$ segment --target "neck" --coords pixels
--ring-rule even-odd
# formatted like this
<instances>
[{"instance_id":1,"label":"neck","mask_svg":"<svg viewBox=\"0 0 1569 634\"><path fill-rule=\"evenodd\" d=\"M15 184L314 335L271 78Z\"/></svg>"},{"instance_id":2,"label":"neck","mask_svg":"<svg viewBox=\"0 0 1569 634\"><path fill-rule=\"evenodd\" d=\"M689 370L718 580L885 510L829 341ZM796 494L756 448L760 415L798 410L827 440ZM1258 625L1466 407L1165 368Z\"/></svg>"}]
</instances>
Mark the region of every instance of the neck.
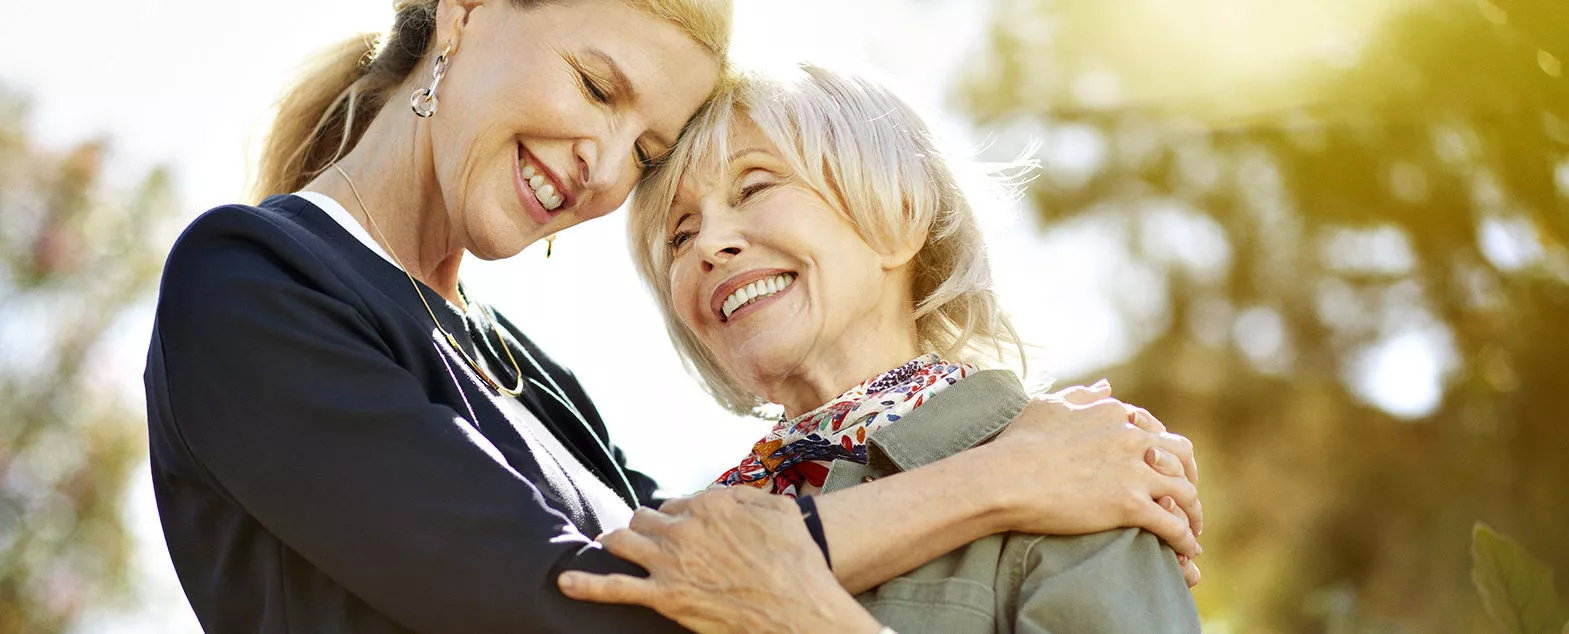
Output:
<instances>
[{"instance_id":1,"label":"neck","mask_svg":"<svg viewBox=\"0 0 1569 634\"><path fill-rule=\"evenodd\" d=\"M337 199L379 245L409 274L433 289L455 305L464 305L458 292L458 273L464 252L437 185L430 159L429 138L418 119L394 111L400 100L392 99L371 124L355 148L338 162L344 173L329 167L304 188Z\"/></svg>"},{"instance_id":2,"label":"neck","mask_svg":"<svg viewBox=\"0 0 1569 634\"><path fill-rule=\"evenodd\" d=\"M787 417L792 419L826 403L860 383L903 364L920 354L912 307L906 304L893 311L883 310L884 319L864 321L866 327L850 329L833 345L810 355L788 375L766 387L762 392L768 400L784 405Z\"/></svg>"}]
</instances>

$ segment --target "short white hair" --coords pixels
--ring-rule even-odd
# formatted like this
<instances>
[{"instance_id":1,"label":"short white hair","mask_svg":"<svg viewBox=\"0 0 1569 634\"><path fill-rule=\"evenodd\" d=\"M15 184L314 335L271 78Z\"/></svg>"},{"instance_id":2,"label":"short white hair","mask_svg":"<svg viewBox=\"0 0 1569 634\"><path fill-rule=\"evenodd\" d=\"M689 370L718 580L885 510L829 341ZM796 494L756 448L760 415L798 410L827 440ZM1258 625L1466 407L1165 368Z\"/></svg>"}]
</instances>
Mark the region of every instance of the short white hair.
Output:
<instances>
[{"instance_id":1,"label":"short white hair","mask_svg":"<svg viewBox=\"0 0 1569 634\"><path fill-rule=\"evenodd\" d=\"M749 73L730 78L687 127L665 163L645 173L634 193L628 235L637 269L657 301L675 348L706 390L725 408L745 415L766 403L734 382L680 318L671 299L670 267L673 261L666 232L668 214L683 176L692 170L726 170L727 145L737 116L746 116L771 141L799 178L841 211L868 245L883 251L924 230L927 239L912 261L912 293L919 346L948 360L983 364L1023 353L1021 342L994 295L987 253L974 211L954 172L955 160L944 155L915 111L883 85L860 76L838 73L816 65L802 64L785 73Z\"/></svg>"}]
</instances>

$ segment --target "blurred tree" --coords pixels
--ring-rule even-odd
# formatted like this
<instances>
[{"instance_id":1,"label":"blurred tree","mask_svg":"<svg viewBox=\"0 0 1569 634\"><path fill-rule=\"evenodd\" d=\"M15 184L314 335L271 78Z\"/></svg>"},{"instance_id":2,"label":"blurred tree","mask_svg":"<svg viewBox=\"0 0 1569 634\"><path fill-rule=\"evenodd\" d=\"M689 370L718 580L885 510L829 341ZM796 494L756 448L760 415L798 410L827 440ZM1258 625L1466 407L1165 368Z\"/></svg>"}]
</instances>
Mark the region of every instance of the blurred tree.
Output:
<instances>
[{"instance_id":1,"label":"blurred tree","mask_svg":"<svg viewBox=\"0 0 1569 634\"><path fill-rule=\"evenodd\" d=\"M85 607L113 600L125 589L130 540L122 521L121 504L133 467L142 461L145 447L144 417L122 392L126 377L111 376L102 362L108 333L133 305L147 297L160 270L161 256L150 239L163 215L173 210L167 174L154 169L130 195L112 198L102 193L99 182L105 143L88 142L59 156L32 145L26 133L27 103L0 88L0 405L0 555L0 633L43 633L64 631Z\"/></svg>"},{"instance_id":2,"label":"blurred tree","mask_svg":"<svg viewBox=\"0 0 1569 634\"><path fill-rule=\"evenodd\" d=\"M962 107L989 129L1041 138L1043 171L1029 195L1048 227L1091 222L1126 238L1128 262L1117 289L1138 352L1108 373L1119 396L1147 406L1200 447L1207 515L1205 581L1195 593L1212 630L1245 632L1484 631L1489 627L1468 579L1468 544L1472 523L1481 519L1516 537L1554 569L1569 572L1569 416L1558 398L1569 393L1569 94L1562 63L1569 58L1569 6L1558 0L1316 1L998 0L987 42L958 91Z\"/></svg>"}]
</instances>

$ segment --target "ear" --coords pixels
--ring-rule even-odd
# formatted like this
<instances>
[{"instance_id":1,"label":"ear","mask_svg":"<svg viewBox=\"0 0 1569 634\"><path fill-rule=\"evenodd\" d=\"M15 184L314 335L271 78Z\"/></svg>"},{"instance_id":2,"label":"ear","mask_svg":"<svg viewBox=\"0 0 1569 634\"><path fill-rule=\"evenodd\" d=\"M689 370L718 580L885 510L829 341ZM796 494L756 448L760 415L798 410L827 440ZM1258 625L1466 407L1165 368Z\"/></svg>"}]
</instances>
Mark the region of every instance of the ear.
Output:
<instances>
[{"instance_id":1,"label":"ear","mask_svg":"<svg viewBox=\"0 0 1569 634\"><path fill-rule=\"evenodd\" d=\"M438 0L436 15L436 29L434 45L437 54L450 43L454 52L460 47L464 30L475 11L486 4L486 0Z\"/></svg>"},{"instance_id":2,"label":"ear","mask_svg":"<svg viewBox=\"0 0 1569 634\"><path fill-rule=\"evenodd\" d=\"M894 242L891 249L879 252L883 270L895 270L907 266L925 245L929 232L928 228L922 227L908 230Z\"/></svg>"}]
</instances>

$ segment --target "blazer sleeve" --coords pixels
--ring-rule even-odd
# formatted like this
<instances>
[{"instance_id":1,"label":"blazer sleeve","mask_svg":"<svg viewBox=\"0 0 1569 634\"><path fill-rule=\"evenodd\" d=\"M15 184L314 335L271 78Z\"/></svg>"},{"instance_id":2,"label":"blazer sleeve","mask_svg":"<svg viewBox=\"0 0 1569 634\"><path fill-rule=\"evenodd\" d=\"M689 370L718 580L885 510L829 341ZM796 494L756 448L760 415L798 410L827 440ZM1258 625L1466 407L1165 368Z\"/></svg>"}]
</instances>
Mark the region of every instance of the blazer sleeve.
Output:
<instances>
[{"instance_id":1,"label":"blazer sleeve","mask_svg":"<svg viewBox=\"0 0 1569 634\"><path fill-rule=\"evenodd\" d=\"M154 345L162 367L149 369L149 386L157 382L179 445L205 481L242 508L282 542L367 603L413 630L428 632L544 631L681 631L647 609L576 602L557 592L555 578L562 569L643 573L640 569L595 547L456 410L430 402L417 379L398 364L350 293L334 286L331 277L290 265L310 256L306 248L259 216L218 210L195 222L169 256L157 309Z\"/></svg>"},{"instance_id":2,"label":"blazer sleeve","mask_svg":"<svg viewBox=\"0 0 1569 634\"><path fill-rule=\"evenodd\" d=\"M1019 591L1014 631L1021 634L1074 633L1198 633L1201 628L1194 601L1173 553L1152 534L1138 529L1127 528L1086 535L1034 537L1025 554L1025 572Z\"/></svg>"}]
</instances>

